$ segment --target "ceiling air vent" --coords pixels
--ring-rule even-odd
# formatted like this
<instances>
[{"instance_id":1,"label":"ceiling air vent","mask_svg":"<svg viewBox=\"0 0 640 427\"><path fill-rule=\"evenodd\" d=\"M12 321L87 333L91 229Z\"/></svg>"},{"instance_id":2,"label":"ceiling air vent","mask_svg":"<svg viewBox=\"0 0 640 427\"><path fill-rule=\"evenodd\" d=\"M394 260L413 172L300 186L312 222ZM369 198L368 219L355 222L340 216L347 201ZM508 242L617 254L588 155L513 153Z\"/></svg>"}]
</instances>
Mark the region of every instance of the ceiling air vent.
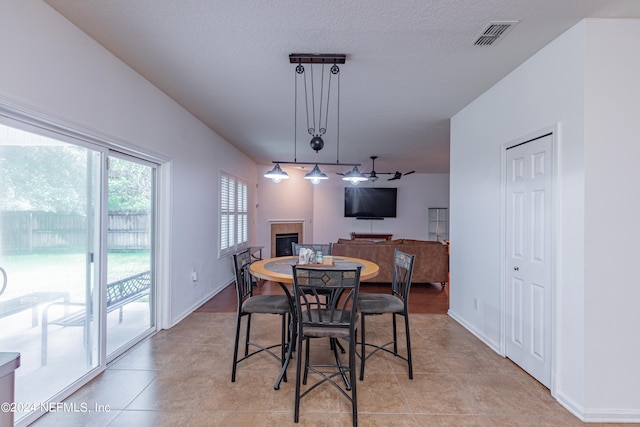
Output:
<instances>
[{"instance_id":1,"label":"ceiling air vent","mask_svg":"<svg viewBox=\"0 0 640 427\"><path fill-rule=\"evenodd\" d=\"M519 21L495 21L489 23L475 40L474 45L479 46L490 46L495 44L511 30Z\"/></svg>"}]
</instances>

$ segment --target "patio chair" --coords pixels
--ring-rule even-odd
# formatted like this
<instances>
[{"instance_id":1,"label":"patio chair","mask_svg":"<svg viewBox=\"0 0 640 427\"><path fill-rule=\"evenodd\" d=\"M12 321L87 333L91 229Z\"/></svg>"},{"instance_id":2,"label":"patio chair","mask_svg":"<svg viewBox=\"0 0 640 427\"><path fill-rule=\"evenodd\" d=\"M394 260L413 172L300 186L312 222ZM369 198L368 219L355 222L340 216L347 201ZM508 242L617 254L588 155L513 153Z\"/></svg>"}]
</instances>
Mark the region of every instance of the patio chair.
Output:
<instances>
[{"instance_id":1,"label":"patio chair","mask_svg":"<svg viewBox=\"0 0 640 427\"><path fill-rule=\"evenodd\" d=\"M34 294L37 298L63 298L63 301L53 302L45 307L42 314L41 355L41 365L45 366L47 361L49 325L54 325L66 327L78 326L84 328L85 345L87 345L86 338L88 334L87 329L93 319L93 313L92 296L85 302L69 302L67 293L49 292L41 292ZM123 323L123 309L127 305L151 294L152 278L152 271L147 271L107 284L106 293L106 310L108 314L119 309L118 323ZM64 306L65 314L60 317L51 317L50 310L57 306ZM79 307L76 311L69 313L69 307Z\"/></svg>"}]
</instances>

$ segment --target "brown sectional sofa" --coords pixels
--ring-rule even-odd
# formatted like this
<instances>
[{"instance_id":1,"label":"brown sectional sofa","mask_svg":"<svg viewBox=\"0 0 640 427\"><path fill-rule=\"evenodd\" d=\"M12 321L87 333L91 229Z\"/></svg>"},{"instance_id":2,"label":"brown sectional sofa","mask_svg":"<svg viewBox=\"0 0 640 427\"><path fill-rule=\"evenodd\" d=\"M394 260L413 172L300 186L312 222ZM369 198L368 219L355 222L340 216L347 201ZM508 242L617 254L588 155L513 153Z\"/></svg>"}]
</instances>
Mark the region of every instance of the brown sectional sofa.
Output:
<instances>
[{"instance_id":1,"label":"brown sectional sofa","mask_svg":"<svg viewBox=\"0 0 640 427\"><path fill-rule=\"evenodd\" d=\"M403 252L416 255L412 279L412 283L440 283L444 286L448 279L448 247L440 242L405 239L400 239L376 242L363 240L338 239L338 242L333 244L332 255L354 257L368 260L376 263L380 268L379 274L367 282L390 283L392 280L393 255L395 247Z\"/></svg>"}]
</instances>

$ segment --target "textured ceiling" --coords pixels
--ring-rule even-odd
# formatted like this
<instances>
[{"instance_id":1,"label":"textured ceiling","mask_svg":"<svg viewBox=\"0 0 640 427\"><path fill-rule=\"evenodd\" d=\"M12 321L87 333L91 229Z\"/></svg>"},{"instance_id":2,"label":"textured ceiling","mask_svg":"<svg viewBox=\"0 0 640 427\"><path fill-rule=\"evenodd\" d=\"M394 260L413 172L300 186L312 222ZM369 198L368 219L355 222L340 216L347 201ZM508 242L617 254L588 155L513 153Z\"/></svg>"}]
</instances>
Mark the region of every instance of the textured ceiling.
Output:
<instances>
[{"instance_id":1,"label":"textured ceiling","mask_svg":"<svg viewBox=\"0 0 640 427\"><path fill-rule=\"evenodd\" d=\"M341 81L339 153L329 128L324 149L317 154L309 148L307 135L297 132L297 161L335 162L362 163L365 171L371 167L369 156L377 154L376 171L415 170L426 173L449 172L449 118L567 29L586 17L640 17L640 0L360 0L276 0L272 1L222 0L44 0L48 4L258 163L270 164L272 160L294 160L294 67L287 58L290 53L346 53L348 62L341 67ZM474 40L490 21L520 21L499 43L488 47L473 46Z\"/></svg>"}]
</instances>

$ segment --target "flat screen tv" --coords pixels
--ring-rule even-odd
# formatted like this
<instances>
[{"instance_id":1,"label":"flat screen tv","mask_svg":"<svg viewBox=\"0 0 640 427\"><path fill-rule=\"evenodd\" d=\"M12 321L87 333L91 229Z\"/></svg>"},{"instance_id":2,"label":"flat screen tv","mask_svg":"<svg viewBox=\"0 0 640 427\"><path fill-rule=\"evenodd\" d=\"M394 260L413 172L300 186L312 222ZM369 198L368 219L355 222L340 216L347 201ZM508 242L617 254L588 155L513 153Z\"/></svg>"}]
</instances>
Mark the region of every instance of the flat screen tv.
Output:
<instances>
[{"instance_id":1,"label":"flat screen tv","mask_svg":"<svg viewBox=\"0 0 640 427\"><path fill-rule=\"evenodd\" d=\"M371 219L396 218L397 188L374 188L352 187L345 187L344 217L353 217L361 219Z\"/></svg>"}]
</instances>

